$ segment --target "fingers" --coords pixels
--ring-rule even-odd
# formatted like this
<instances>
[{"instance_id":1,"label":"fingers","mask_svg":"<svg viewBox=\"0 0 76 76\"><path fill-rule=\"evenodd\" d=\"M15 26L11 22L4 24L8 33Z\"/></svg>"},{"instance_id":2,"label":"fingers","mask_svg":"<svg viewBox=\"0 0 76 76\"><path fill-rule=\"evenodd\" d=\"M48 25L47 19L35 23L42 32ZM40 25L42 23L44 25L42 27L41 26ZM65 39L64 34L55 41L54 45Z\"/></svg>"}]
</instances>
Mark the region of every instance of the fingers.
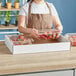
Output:
<instances>
[{"instance_id":1,"label":"fingers","mask_svg":"<svg viewBox=\"0 0 76 76\"><path fill-rule=\"evenodd\" d=\"M33 28L32 30L31 28L30 37L31 37L35 38L39 40L42 38L45 39L58 39L59 38L61 34L60 31L56 30L51 30L48 32L44 32L44 34L40 35L39 34L38 30L37 30Z\"/></svg>"},{"instance_id":2,"label":"fingers","mask_svg":"<svg viewBox=\"0 0 76 76\"><path fill-rule=\"evenodd\" d=\"M38 30L37 30L33 28L33 32L37 34L38 34Z\"/></svg>"},{"instance_id":3,"label":"fingers","mask_svg":"<svg viewBox=\"0 0 76 76\"><path fill-rule=\"evenodd\" d=\"M56 33L52 33L52 39L55 39L56 35Z\"/></svg>"},{"instance_id":4,"label":"fingers","mask_svg":"<svg viewBox=\"0 0 76 76\"><path fill-rule=\"evenodd\" d=\"M34 29L33 28L31 35L33 37L39 40L40 40L40 37L38 33L38 30Z\"/></svg>"},{"instance_id":5,"label":"fingers","mask_svg":"<svg viewBox=\"0 0 76 76\"><path fill-rule=\"evenodd\" d=\"M47 33L50 35L52 35L52 39L58 39L60 37L61 33L62 32L56 29L52 30Z\"/></svg>"},{"instance_id":6,"label":"fingers","mask_svg":"<svg viewBox=\"0 0 76 76\"><path fill-rule=\"evenodd\" d=\"M58 26L57 28L56 26L56 30L57 30L61 33L63 29L63 26Z\"/></svg>"},{"instance_id":7,"label":"fingers","mask_svg":"<svg viewBox=\"0 0 76 76\"><path fill-rule=\"evenodd\" d=\"M59 33L57 33L55 39L58 39L59 38L61 34Z\"/></svg>"},{"instance_id":8,"label":"fingers","mask_svg":"<svg viewBox=\"0 0 76 76\"><path fill-rule=\"evenodd\" d=\"M34 38L39 39L40 35L39 37L38 30L34 29L30 29L29 32L30 30L29 34L26 34L24 35L25 39L32 38L30 37Z\"/></svg>"},{"instance_id":9,"label":"fingers","mask_svg":"<svg viewBox=\"0 0 76 76\"><path fill-rule=\"evenodd\" d=\"M37 39L40 40L40 36L36 34L33 34L32 37Z\"/></svg>"},{"instance_id":10,"label":"fingers","mask_svg":"<svg viewBox=\"0 0 76 76\"><path fill-rule=\"evenodd\" d=\"M59 38L61 34L59 33L53 33L52 35L52 39L58 39Z\"/></svg>"}]
</instances>

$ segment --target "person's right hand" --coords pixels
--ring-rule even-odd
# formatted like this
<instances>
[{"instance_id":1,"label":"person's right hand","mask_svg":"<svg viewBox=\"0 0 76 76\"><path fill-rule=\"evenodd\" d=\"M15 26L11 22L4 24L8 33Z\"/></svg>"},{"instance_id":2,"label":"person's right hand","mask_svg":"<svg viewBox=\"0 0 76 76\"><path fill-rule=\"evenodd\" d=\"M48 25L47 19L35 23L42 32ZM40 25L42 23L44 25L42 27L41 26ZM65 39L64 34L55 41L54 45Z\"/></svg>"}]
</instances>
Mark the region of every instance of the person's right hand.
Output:
<instances>
[{"instance_id":1,"label":"person's right hand","mask_svg":"<svg viewBox=\"0 0 76 76\"><path fill-rule=\"evenodd\" d=\"M38 30L37 30L33 28L34 29L30 28L29 31L30 36L39 40L40 40L40 36L39 35Z\"/></svg>"}]
</instances>

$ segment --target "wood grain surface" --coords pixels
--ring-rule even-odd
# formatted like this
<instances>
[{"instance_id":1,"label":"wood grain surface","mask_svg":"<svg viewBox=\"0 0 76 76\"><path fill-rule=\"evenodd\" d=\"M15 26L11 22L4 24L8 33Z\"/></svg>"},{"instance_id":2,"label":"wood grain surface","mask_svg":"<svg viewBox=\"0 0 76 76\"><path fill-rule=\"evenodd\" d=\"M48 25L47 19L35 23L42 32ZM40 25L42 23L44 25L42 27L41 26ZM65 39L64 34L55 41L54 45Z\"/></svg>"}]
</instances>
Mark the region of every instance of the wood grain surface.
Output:
<instances>
[{"instance_id":1,"label":"wood grain surface","mask_svg":"<svg viewBox=\"0 0 76 76\"><path fill-rule=\"evenodd\" d=\"M70 51L58 52L52 52L38 53L26 54L22 54L12 55L8 49L5 45L4 42L0 42L0 75L10 74L25 73L33 72L46 71L58 70L65 69L69 69L76 68L76 47L71 47L71 50Z\"/></svg>"}]
</instances>

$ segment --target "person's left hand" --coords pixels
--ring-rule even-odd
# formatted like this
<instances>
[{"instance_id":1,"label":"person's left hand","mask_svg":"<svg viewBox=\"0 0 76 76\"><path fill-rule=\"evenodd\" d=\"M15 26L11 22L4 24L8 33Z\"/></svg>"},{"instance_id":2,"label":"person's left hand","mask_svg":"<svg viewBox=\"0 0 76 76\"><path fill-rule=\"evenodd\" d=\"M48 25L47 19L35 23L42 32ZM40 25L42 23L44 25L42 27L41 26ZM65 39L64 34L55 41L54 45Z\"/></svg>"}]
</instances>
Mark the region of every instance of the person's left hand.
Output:
<instances>
[{"instance_id":1,"label":"person's left hand","mask_svg":"<svg viewBox=\"0 0 76 76\"><path fill-rule=\"evenodd\" d=\"M58 26L55 28L58 32L59 30L59 33L62 33L63 29L63 26Z\"/></svg>"},{"instance_id":2,"label":"person's left hand","mask_svg":"<svg viewBox=\"0 0 76 76\"><path fill-rule=\"evenodd\" d=\"M52 33L50 34L52 34L52 39L58 39L60 37L61 33L59 30L54 29L54 30L49 31L48 34Z\"/></svg>"},{"instance_id":3,"label":"person's left hand","mask_svg":"<svg viewBox=\"0 0 76 76\"><path fill-rule=\"evenodd\" d=\"M52 35L56 34L54 38L56 39L59 38L63 30L63 26L57 26L55 29L58 31Z\"/></svg>"},{"instance_id":4,"label":"person's left hand","mask_svg":"<svg viewBox=\"0 0 76 76\"><path fill-rule=\"evenodd\" d=\"M58 39L60 37L61 33L53 33L52 35L52 39Z\"/></svg>"}]
</instances>

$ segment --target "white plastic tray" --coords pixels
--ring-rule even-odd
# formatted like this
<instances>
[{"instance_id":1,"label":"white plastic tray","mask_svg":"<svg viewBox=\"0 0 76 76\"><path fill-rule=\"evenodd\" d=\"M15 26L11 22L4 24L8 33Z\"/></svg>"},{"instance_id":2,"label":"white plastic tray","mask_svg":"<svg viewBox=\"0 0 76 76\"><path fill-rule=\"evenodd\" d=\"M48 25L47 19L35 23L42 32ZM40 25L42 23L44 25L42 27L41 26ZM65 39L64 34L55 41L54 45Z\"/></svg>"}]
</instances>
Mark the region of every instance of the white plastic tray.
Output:
<instances>
[{"instance_id":1,"label":"white plastic tray","mask_svg":"<svg viewBox=\"0 0 76 76\"><path fill-rule=\"evenodd\" d=\"M12 54L16 54L27 53L32 53L45 52L58 51L66 51L70 50L70 42L63 36L61 36L58 40L60 41L57 43L48 43L38 44L24 45L14 45L13 43L8 36L7 34L5 37L5 43L6 45L9 49Z\"/></svg>"}]
</instances>

